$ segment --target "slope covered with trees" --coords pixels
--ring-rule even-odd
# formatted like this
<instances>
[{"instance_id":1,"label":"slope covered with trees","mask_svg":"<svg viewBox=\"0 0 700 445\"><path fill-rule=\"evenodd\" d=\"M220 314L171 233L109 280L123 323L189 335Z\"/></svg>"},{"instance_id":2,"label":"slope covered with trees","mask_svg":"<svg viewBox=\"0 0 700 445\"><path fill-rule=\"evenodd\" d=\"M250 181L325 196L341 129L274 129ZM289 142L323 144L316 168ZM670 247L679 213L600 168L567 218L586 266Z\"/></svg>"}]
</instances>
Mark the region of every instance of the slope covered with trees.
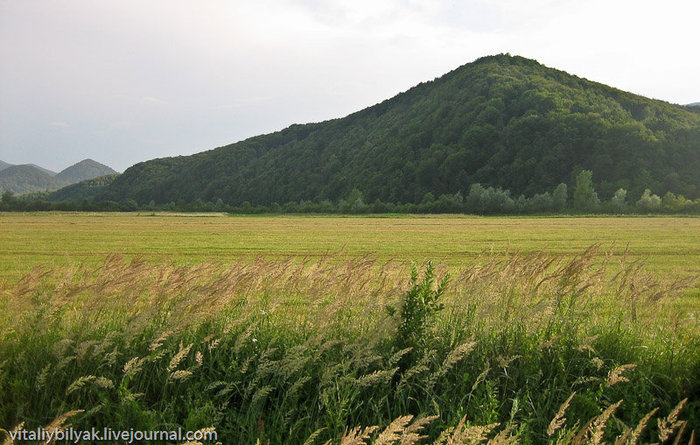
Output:
<instances>
[{"instance_id":1,"label":"slope covered with trees","mask_svg":"<svg viewBox=\"0 0 700 445\"><path fill-rule=\"evenodd\" d=\"M102 193L119 175L115 173L88 179L67 186L55 191L51 192L40 197L54 202L63 201L70 201L78 203L84 200L91 199L96 195Z\"/></svg>"},{"instance_id":2,"label":"slope covered with trees","mask_svg":"<svg viewBox=\"0 0 700 445\"><path fill-rule=\"evenodd\" d=\"M608 201L621 188L626 190L628 200L638 200L646 188L657 194L670 192L694 199L700 196L700 115L688 108L634 95L544 66L532 60L500 54L479 59L430 82L423 83L395 97L341 119L303 125L293 125L279 132L255 137L234 144L190 156L158 159L134 165L115 180L100 198L118 201L130 199L139 203L206 202L238 206L245 202L267 206L305 200L316 202L345 200L354 188L360 191L365 202L419 203L427 197L459 193L465 197L473 184L510 190L513 196L550 192L563 182L573 191L575 177L583 170L592 171L593 184L600 198Z\"/></svg>"},{"instance_id":3,"label":"slope covered with trees","mask_svg":"<svg viewBox=\"0 0 700 445\"><path fill-rule=\"evenodd\" d=\"M0 191L10 191L14 193L21 194L45 190L56 190L68 184L68 182L52 176L34 165L16 165L5 168L0 172Z\"/></svg>"},{"instance_id":4,"label":"slope covered with trees","mask_svg":"<svg viewBox=\"0 0 700 445\"><path fill-rule=\"evenodd\" d=\"M0 161L0 192L10 192L14 194L25 195L24 200L42 199L48 197L50 192L82 181L109 175L117 175L116 171L107 166L90 159L85 159L57 173L34 164L12 165ZM53 200L72 199L77 197L84 198L92 198L106 188L107 183L103 180L96 182L102 187L94 187L92 183L74 188L70 188L64 193L60 193L56 196L62 198ZM76 196L75 190L80 190ZM111 177L110 182L115 178Z\"/></svg>"}]
</instances>

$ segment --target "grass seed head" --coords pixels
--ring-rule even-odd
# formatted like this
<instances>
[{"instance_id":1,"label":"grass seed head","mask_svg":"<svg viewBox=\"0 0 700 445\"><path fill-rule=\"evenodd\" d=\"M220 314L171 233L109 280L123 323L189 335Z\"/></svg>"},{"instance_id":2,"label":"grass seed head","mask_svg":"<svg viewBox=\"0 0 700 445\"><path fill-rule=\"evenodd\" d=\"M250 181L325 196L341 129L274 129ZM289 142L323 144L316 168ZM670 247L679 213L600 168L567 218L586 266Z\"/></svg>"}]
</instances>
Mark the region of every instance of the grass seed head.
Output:
<instances>
[{"instance_id":1,"label":"grass seed head","mask_svg":"<svg viewBox=\"0 0 700 445\"><path fill-rule=\"evenodd\" d=\"M554 418L551 421L548 427L547 432L548 436L551 437L558 430L563 426L567 419L564 416L565 412L573 398L576 394L575 390L566 400L560 407Z\"/></svg>"}]
</instances>

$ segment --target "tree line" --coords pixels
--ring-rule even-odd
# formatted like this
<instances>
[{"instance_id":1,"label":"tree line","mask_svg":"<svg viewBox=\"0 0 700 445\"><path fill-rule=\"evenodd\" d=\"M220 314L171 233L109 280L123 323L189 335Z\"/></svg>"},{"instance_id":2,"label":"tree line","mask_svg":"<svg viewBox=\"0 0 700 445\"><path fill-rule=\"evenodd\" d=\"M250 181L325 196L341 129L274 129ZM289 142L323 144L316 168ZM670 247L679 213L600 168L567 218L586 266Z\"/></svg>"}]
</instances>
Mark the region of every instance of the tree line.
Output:
<instances>
[{"instance_id":1,"label":"tree line","mask_svg":"<svg viewBox=\"0 0 700 445\"><path fill-rule=\"evenodd\" d=\"M107 200L96 201L85 198L77 201L69 200L54 202L32 196L16 196L10 191L3 192L0 202L0 211L112 211L116 212L147 211L204 212L224 212L238 214L283 214L287 213L326 214L384 214L388 213L419 214L450 214L507 215L592 213L609 214L700 214L700 199L690 200L679 194L668 192L661 197L646 189L638 199L632 199L625 188L619 188L610 199L604 201L600 199L594 185L592 171L583 169L576 175L571 194L565 183L561 183L552 190L526 197L522 194L516 197L512 196L510 191L477 183L470 186L467 193L443 194L437 197L428 191L419 203L400 203L384 202L379 199L367 203L365 196L358 188L353 188L346 198L335 201L327 200L313 201L309 200L291 201L282 204L274 202L270 205L254 205L246 201L239 205L231 205L220 199L213 201L204 201L198 198L188 203L182 199L164 204L157 204L152 200L147 203L140 203L131 198L119 201Z\"/></svg>"}]
</instances>

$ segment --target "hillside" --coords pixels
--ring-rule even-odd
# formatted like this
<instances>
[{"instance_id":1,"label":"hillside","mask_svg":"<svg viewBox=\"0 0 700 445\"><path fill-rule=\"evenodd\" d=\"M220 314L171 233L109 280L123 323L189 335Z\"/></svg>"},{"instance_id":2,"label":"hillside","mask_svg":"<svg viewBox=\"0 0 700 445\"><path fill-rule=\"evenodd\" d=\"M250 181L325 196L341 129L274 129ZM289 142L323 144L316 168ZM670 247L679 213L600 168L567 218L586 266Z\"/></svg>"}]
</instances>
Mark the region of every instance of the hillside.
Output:
<instances>
[{"instance_id":1,"label":"hillside","mask_svg":"<svg viewBox=\"0 0 700 445\"><path fill-rule=\"evenodd\" d=\"M115 173L88 179L66 186L50 193L45 197L49 201L55 202L62 201L68 201L79 202L85 199L89 199L104 192L109 185L119 176Z\"/></svg>"},{"instance_id":2,"label":"hillside","mask_svg":"<svg viewBox=\"0 0 700 445\"><path fill-rule=\"evenodd\" d=\"M4 170L5 169L12 166L14 164L10 164L5 162L1 160L0 161L0 171Z\"/></svg>"},{"instance_id":3,"label":"hillside","mask_svg":"<svg viewBox=\"0 0 700 445\"><path fill-rule=\"evenodd\" d=\"M53 191L72 184L76 184L82 181L109 175L118 174L113 169L90 159L85 159L57 173L33 164L18 165L14 166L4 163L6 167L0 169L0 191L11 191L16 194L24 194L45 191ZM91 196L104 191L107 182L111 182L112 178L108 181L98 181L94 183L84 184L78 187L72 188L59 196L83 197L83 193L92 192Z\"/></svg>"},{"instance_id":4,"label":"hillside","mask_svg":"<svg viewBox=\"0 0 700 445\"><path fill-rule=\"evenodd\" d=\"M0 190L5 191L11 191L16 194L21 194L45 190L54 190L67 185L67 182L52 176L33 165L15 165L0 171Z\"/></svg>"},{"instance_id":5,"label":"hillside","mask_svg":"<svg viewBox=\"0 0 700 445\"><path fill-rule=\"evenodd\" d=\"M319 123L296 125L275 133L254 137L231 145L185 157L162 158L136 164L120 175L100 198L115 200L133 199L140 203L191 202L198 199L210 202L220 199L227 204L240 205L243 201L264 205L304 200L338 200L347 197L353 188L360 189L366 202L420 202L429 191L436 197L442 194L466 193L471 184L478 183L510 190L516 196L550 191L562 181L571 186L573 176L582 169L592 170L596 189L602 199L607 199L619 188L625 188L635 201L646 187L659 194L669 191L694 199L700 195L700 115L687 108L631 94L562 72L521 57L500 55L485 57L371 107L343 118Z\"/></svg>"},{"instance_id":6,"label":"hillside","mask_svg":"<svg viewBox=\"0 0 700 445\"><path fill-rule=\"evenodd\" d=\"M56 175L56 178L72 184L85 180L99 177L107 175L112 175L118 173L111 168L107 166L90 159L85 159L65 169Z\"/></svg>"},{"instance_id":7,"label":"hillside","mask_svg":"<svg viewBox=\"0 0 700 445\"><path fill-rule=\"evenodd\" d=\"M42 172L45 173L50 176L54 177L58 174L56 172L45 168L40 166L36 164L25 164L27 165L37 169Z\"/></svg>"}]
</instances>

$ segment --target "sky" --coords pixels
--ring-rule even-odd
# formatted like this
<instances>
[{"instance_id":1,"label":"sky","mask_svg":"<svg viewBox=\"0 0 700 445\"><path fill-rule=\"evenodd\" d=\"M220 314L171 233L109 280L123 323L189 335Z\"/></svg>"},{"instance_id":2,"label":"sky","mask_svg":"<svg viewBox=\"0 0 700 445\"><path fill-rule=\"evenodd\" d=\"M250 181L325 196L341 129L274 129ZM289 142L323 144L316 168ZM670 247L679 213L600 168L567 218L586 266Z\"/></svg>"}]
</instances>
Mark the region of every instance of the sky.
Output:
<instances>
[{"instance_id":1,"label":"sky","mask_svg":"<svg viewBox=\"0 0 700 445\"><path fill-rule=\"evenodd\" d=\"M159 157L191 154L282 129L294 123L317 122L341 117L372 105L488 54L509 53L535 59L548 66L648 97L683 104L700 101L700 61L697 29L700 5L696 0L430 0L0 0L0 160L13 164L34 163L57 172L87 157L121 171L138 162Z\"/></svg>"}]
</instances>

